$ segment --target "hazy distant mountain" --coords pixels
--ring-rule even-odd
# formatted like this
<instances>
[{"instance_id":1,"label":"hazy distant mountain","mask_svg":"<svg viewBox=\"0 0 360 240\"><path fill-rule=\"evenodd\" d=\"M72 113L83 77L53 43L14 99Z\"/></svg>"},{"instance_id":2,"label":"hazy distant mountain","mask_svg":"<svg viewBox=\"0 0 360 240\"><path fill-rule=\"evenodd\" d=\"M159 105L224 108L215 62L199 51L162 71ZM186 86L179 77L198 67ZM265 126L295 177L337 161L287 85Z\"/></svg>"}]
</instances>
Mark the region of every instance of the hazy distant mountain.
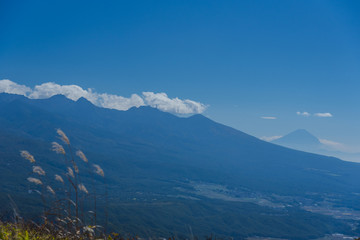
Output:
<instances>
[{"instance_id":1,"label":"hazy distant mountain","mask_svg":"<svg viewBox=\"0 0 360 240\"><path fill-rule=\"evenodd\" d=\"M319 139L304 129L298 129L280 138L276 139L271 142L279 145L295 149L303 151L315 153L324 155L337 157L344 160L351 161L360 162L360 153L348 153L333 149L327 145L323 144Z\"/></svg>"},{"instance_id":2,"label":"hazy distant mountain","mask_svg":"<svg viewBox=\"0 0 360 240\"><path fill-rule=\"evenodd\" d=\"M299 145L317 146L321 145L320 141L314 136L310 133L304 129L299 129L286 135L280 138L273 141L275 143L281 144L285 144L292 145L290 144Z\"/></svg>"},{"instance_id":3,"label":"hazy distant mountain","mask_svg":"<svg viewBox=\"0 0 360 240\"><path fill-rule=\"evenodd\" d=\"M272 143L278 144L284 146L299 150L310 152L315 152L315 153L320 149L322 145L318 138L313 135L304 129L299 129L297 130L292 132L280 138L273 140Z\"/></svg>"},{"instance_id":4,"label":"hazy distant mountain","mask_svg":"<svg viewBox=\"0 0 360 240\"><path fill-rule=\"evenodd\" d=\"M66 132L75 148L83 149L90 160L103 165L110 188L110 203L112 228L118 231L139 233L145 235L150 233L165 236L171 232L187 232L190 224L196 236L214 233L222 236L242 238L249 236L265 236L295 239L309 239L336 232L354 234L354 220L360 207L357 194L360 190L360 165L329 157L294 150L263 141L240 131L215 122L201 115L182 118L149 107L131 108L127 112L96 107L85 99L73 101L60 95L41 100L32 100L18 95L0 94L0 190L1 212L7 205L6 193L11 193L23 206L22 211L26 212L36 199L30 201L26 186L23 182L29 172L29 168L19 156L19 149L31 150L40 165L49 170L49 174L63 170L62 160L50 150L50 142L56 140L55 129L60 128ZM298 139L303 143L319 144L317 139L302 129L284 139L293 143ZM348 214L341 215L345 208Z\"/></svg>"}]
</instances>

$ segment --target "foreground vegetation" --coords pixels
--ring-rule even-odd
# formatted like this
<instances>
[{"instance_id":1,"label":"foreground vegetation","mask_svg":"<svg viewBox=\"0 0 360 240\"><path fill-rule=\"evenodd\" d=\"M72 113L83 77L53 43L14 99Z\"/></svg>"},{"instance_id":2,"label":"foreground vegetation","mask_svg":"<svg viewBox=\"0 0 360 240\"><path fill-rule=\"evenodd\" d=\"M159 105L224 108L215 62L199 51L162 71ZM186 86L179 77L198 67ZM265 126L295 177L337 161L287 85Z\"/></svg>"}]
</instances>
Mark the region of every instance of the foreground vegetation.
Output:
<instances>
[{"instance_id":1,"label":"foreground vegetation","mask_svg":"<svg viewBox=\"0 0 360 240\"><path fill-rule=\"evenodd\" d=\"M43 240L50 239L80 239L78 238L70 237L66 237L58 235L56 232L52 232L48 229L44 227L40 227L35 225L28 225L16 224L4 223L0 222L0 239L3 240L30 240L45 239Z\"/></svg>"},{"instance_id":2,"label":"foreground vegetation","mask_svg":"<svg viewBox=\"0 0 360 240\"><path fill-rule=\"evenodd\" d=\"M0 239L5 240L19 239L20 240L30 239L28 240L37 239L56 239L56 237L52 236L53 235L47 232L39 231L39 229L31 229L27 227L21 227L14 224L5 224L0 222Z\"/></svg>"},{"instance_id":3,"label":"foreground vegetation","mask_svg":"<svg viewBox=\"0 0 360 240\"><path fill-rule=\"evenodd\" d=\"M3 240L63 240L67 240L90 239L95 239L118 240L134 240L138 238L129 236L127 237L123 237L116 233L113 233L107 236L97 237L97 238L92 235L88 233L84 233L78 232L67 236L63 235L63 232L54 229L52 225L37 225L34 223L22 224L6 223L0 222L0 239Z\"/></svg>"},{"instance_id":4,"label":"foreground vegetation","mask_svg":"<svg viewBox=\"0 0 360 240\"><path fill-rule=\"evenodd\" d=\"M96 164L91 165L84 153L80 150L76 151L77 160L76 160L73 148L70 143L70 140L62 130L58 129L57 133L59 137L67 147L69 153L66 152L63 146L56 142L52 142L52 150L58 154L64 157L65 166L62 172L55 174L48 174L37 162L34 156L26 150L21 150L20 155L29 162L32 170L28 175L27 180L29 189L29 193L35 192L42 201L40 218L25 225L22 215L20 215L16 204L9 195L9 199L12 204L13 216L13 224L1 224L0 240L9 239L94 239L98 237L106 238L107 218L106 219L105 225L99 225L97 217L98 203L99 195L96 190L97 188L94 182L95 174L104 178L104 172L100 166ZM90 193L83 183L80 177L86 177L91 179L91 191ZM79 158L85 163L87 169L84 171L79 167ZM87 176L79 174L82 171L87 173ZM107 198L107 189L106 194L105 198Z\"/></svg>"}]
</instances>

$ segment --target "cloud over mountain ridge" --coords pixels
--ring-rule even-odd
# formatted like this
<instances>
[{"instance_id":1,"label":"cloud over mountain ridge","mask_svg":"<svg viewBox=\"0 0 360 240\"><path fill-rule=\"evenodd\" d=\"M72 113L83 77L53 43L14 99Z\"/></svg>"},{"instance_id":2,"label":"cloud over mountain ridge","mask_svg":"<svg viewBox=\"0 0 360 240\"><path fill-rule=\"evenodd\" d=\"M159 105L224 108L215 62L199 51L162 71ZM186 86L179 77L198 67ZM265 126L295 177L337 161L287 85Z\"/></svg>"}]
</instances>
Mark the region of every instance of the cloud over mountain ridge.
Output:
<instances>
[{"instance_id":1,"label":"cloud over mountain ridge","mask_svg":"<svg viewBox=\"0 0 360 240\"><path fill-rule=\"evenodd\" d=\"M22 95L31 99L43 99L52 97L52 96L60 94L65 96L70 99L75 101L82 97L85 98L95 105L100 107L121 110L127 110L132 107L149 106L156 108L162 111L178 114L196 114L204 112L206 110L207 106L199 102L187 99L183 100L178 98L169 98L166 93L143 92L141 96L137 94L133 94L128 98L114 94L98 93L91 89L84 89L77 85L61 85L51 82L44 83L40 85L36 85L33 89L27 86L18 84L8 79L0 80L0 93L5 93Z\"/></svg>"}]
</instances>

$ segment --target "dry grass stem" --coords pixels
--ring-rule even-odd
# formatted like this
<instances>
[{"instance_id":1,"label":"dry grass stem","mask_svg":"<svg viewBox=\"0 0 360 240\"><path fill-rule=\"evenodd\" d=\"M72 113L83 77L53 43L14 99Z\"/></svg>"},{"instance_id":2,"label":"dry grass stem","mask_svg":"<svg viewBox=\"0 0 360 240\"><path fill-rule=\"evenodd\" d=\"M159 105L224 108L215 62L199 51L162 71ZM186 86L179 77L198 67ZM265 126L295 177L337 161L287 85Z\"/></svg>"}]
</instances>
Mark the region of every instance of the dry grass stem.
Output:
<instances>
[{"instance_id":1,"label":"dry grass stem","mask_svg":"<svg viewBox=\"0 0 360 240\"><path fill-rule=\"evenodd\" d=\"M35 159L28 151L22 150L21 152L20 150L20 155L24 158L28 160L32 163L35 163Z\"/></svg>"},{"instance_id":2,"label":"dry grass stem","mask_svg":"<svg viewBox=\"0 0 360 240\"><path fill-rule=\"evenodd\" d=\"M104 172L102 168L98 165L97 164L93 164L93 165L95 169L95 173L103 177L104 177Z\"/></svg>"},{"instance_id":3,"label":"dry grass stem","mask_svg":"<svg viewBox=\"0 0 360 240\"><path fill-rule=\"evenodd\" d=\"M73 162L73 166L76 173L78 174L79 173L79 169L75 162Z\"/></svg>"},{"instance_id":4,"label":"dry grass stem","mask_svg":"<svg viewBox=\"0 0 360 240\"><path fill-rule=\"evenodd\" d=\"M48 192L49 192L54 195L56 194L54 190L49 186L47 186L47 188Z\"/></svg>"},{"instance_id":5,"label":"dry grass stem","mask_svg":"<svg viewBox=\"0 0 360 240\"><path fill-rule=\"evenodd\" d=\"M77 156L85 162L88 163L88 160L84 153L80 150L79 149L76 153Z\"/></svg>"},{"instance_id":6,"label":"dry grass stem","mask_svg":"<svg viewBox=\"0 0 360 240\"><path fill-rule=\"evenodd\" d=\"M33 166L33 172L39 175L44 176L45 176L46 173L45 172L40 166Z\"/></svg>"},{"instance_id":7,"label":"dry grass stem","mask_svg":"<svg viewBox=\"0 0 360 240\"><path fill-rule=\"evenodd\" d=\"M62 154L65 155L66 153L63 147L63 146L56 142L52 142L52 150L58 154Z\"/></svg>"},{"instance_id":8,"label":"dry grass stem","mask_svg":"<svg viewBox=\"0 0 360 240\"><path fill-rule=\"evenodd\" d=\"M55 174L55 180L60 182L64 184L64 182L63 178L59 175Z\"/></svg>"},{"instance_id":9,"label":"dry grass stem","mask_svg":"<svg viewBox=\"0 0 360 240\"><path fill-rule=\"evenodd\" d=\"M57 133L62 141L66 144L70 145L70 141L69 140L65 133L60 129L57 129Z\"/></svg>"},{"instance_id":10,"label":"dry grass stem","mask_svg":"<svg viewBox=\"0 0 360 240\"><path fill-rule=\"evenodd\" d=\"M75 177L74 174L74 172L71 167L68 167L67 170L67 174L73 178Z\"/></svg>"},{"instance_id":11,"label":"dry grass stem","mask_svg":"<svg viewBox=\"0 0 360 240\"><path fill-rule=\"evenodd\" d=\"M84 185L84 183L83 185L82 183L78 185L79 190L84 192L84 193L88 194L88 191Z\"/></svg>"},{"instance_id":12,"label":"dry grass stem","mask_svg":"<svg viewBox=\"0 0 360 240\"><path fill-rule=\"evenodd\" d=\"M27 180L32 183L39 185L42 185L42 181L36 178L30 177L28 177Z\"/></svg>"}]
</instances>

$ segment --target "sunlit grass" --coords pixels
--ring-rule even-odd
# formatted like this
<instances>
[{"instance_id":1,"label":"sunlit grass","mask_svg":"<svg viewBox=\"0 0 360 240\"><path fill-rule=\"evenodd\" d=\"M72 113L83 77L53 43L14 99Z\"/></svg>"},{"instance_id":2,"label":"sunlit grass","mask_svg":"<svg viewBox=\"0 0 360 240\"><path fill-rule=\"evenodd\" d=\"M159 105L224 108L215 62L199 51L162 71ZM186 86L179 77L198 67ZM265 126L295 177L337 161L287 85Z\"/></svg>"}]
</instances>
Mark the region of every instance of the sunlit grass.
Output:
<instances>
[{"instance_id":1,"label":"sunlit grass","mask_svg":"<svg viewBox=\"0 0 360 240\"><path fill-rule=\"evenodd\" d=\"M100 237L96 237L90 234L82 232L82 233L78 232L70 235L64 236L62 232L54 230L51 225L46 226L44 225L37 225L33 223L32 224L8 223L4 223L0 221L0 239L3 240L79 240L92 239L115 240L134 240L139 238L137 237L133 237L129 236L125 238L116 233L112 233L109 235Z\"/></svg>"},{"instance_id":2,"label":"sunlit grass","mask_svg":"<svg viewBox=\"0 0 360 240\"><path fill-rule=\"evenodd\" d=\"M69 238L62 238L48 232L44 229L43 229L36 227L26 226L22 226L19 224L1 223L0 221L0 239L3 240L24 240L53 239L53 240L58 239L71 239Z\"/></svg>"}]
</instances>

